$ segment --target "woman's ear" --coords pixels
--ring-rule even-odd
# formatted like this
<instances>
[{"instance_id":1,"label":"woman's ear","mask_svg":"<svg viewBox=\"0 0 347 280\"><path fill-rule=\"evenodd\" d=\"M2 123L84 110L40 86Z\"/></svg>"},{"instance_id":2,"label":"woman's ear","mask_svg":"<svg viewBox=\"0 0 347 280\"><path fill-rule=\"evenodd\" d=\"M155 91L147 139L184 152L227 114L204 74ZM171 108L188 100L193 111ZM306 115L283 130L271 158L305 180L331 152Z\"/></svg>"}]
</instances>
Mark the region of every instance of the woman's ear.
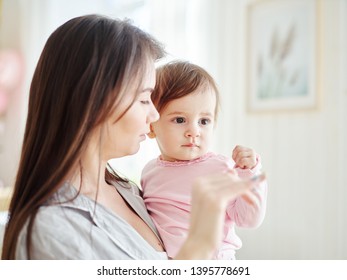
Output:
<instances>
[{"instance_id":1,"label":"woman's ear","mask_svg":"<svg viewBox=\"0 0 347 280\"><path fill-rule=\"evenodd\" d=\"M150 127L150 132L146 135L151 139L157 138L156 137L156 135L154 131L153 132L153 128L151 124Z\"/></svg>"}]
</instances>

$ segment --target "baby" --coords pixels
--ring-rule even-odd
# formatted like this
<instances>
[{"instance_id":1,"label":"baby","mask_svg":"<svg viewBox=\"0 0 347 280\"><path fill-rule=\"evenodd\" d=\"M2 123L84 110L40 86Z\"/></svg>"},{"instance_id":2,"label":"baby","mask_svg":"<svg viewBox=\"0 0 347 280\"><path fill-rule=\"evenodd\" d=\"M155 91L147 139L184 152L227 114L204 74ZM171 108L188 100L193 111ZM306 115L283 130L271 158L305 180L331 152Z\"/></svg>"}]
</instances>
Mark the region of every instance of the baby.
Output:
<instances>
[{"instance_id":1,"label":"baby","mask_svg":"<svg viewBox=\"0 0 347 280\"><path fill-rule=\"evenodd\" d=\"M260 173L260 158L252 149L237 145L232 152L232 159L211 152L210 148L219 105L219 94L214 79L202 68L189 62L175 61L158 68L155 88L152 94L152 100L161 116L157 122L151 124L151 131L148 137L155 138L162 154L157 158L152 160L143 168L141 182L145 204L159 232L169 257L174 257L186 238L189 229L191 202L191 190L194 179L198 177L219 172L227 172L236 173L243 178L252 177ZM242 244L240 239L235 232L235 226L242 227L257 227L262 223L265 214L267 191L267 183L263 181L249 195L245 195L230 202L225 217L222 243L215 254L214 259L235 259L235 250L239 249ZM250 196L256 196L258 203L250 203Z\"/></svg>"}]
</instances>

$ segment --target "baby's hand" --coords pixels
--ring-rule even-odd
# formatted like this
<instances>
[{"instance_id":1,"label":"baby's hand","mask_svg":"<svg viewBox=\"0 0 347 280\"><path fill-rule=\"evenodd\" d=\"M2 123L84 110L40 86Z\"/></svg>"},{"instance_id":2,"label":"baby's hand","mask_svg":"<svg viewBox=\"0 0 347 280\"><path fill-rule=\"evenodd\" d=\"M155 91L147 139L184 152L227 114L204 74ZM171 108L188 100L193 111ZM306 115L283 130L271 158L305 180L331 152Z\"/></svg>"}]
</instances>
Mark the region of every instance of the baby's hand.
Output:
<instances>
[{"instance_id":1,"label":"baby's hand","mask_svg":"<svg viewBox=\"0 0 347 280\"><path fill-rule=\"evenodd\" d=\"M235 167L238 167L244 169L251 169L255 167L257 163L256 154L254 150L253 149L237 145L234 149L232 155L232 159L235 161L236 165Z\"/></svg>"}]
</instances>

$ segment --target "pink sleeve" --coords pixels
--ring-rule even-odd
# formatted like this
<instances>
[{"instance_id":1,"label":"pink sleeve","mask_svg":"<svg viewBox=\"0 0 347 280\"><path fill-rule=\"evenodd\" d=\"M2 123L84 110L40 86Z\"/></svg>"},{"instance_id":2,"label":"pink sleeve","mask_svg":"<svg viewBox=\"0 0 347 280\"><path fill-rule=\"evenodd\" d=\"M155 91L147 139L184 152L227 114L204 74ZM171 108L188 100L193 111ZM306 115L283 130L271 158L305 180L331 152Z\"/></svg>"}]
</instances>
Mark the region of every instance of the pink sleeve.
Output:
<instances>
[{"instance_id":1,"label":"pink sleeve","mask_svg":"<svg viewBox=\"0 0 347 280\"><path fill-rule=\"evenodd\" d=\"M238 198L231 202L227 209L227 214L229 218L235 222L237 226L241 227L250 228L255 228L259 226L263 222L265 215L266 210L267 188L267 183L265 180L252 190L253 193L258 199L259 204L253 205L250 204L241 197ZM252 169L247 169L235 168L238 174L242 178L249 178L261 172L261 163L260 158L257 154L257 162L256 166Z\"/></svg>"}]
</instances>

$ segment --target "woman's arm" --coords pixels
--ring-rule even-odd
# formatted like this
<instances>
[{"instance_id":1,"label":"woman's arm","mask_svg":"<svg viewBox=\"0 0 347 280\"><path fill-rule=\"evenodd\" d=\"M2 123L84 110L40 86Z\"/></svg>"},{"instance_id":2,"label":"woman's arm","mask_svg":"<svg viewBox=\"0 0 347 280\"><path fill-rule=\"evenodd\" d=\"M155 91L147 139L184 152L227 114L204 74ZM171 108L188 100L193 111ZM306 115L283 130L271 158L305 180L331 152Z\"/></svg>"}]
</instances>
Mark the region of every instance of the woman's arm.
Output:
<instances>
[{"instance_id":1,"label":"woman's arm","mask_svg":"<svg viewBox=\"0 0 347 280\"><path fill-rule=\"evenodd\" d=\"M192 204L190 228L187 239L180 250L175 259L210 259L222 240L222 232L226 208L229 202L239 196L244 194L249 191L265 179L265 176L260 176L258 180L254 181L248 179L246 180L241 179L236 175L232 173L223 173L223 174L208 176L197 179L193 185L192 198ZM256 197L252 197L254 204L257 204Z\"/></svg>"}]
</instances>

